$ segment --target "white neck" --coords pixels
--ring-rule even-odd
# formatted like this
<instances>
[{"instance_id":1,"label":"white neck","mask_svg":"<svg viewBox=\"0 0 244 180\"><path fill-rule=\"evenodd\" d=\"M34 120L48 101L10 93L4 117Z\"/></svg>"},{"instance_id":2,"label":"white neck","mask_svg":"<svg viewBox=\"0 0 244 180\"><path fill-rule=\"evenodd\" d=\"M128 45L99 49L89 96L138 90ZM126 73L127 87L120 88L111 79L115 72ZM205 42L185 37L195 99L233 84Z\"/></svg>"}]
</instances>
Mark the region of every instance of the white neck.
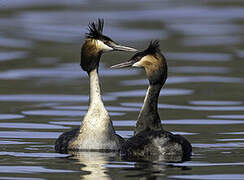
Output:
<instances>
[{"instance_id":1,"label":"white neck","mask_svg":"<svg viewBox=\"0 0 244 180\"><path fill-rule=\"evenodd\" d=\"M110 131L108 132L114 131L110 118L109 114L105 108L102 99L100 87L98 74L98 70L94 69L89 73L90 83L90 103L88 111L85 116L83 120L83 124L81 128L82 133L84 133L84 131L94 131L98 133L100 132L98 131Z\"/></svg>"},{"instance_id":2,"label":"white neck","mask_svg":"<svg viewBox=\"0 0 244 180\"><path fill-rule=\"evenodd\" d=\"M104 105L102 100L100 87L98 74L97 69L92 70L89 74L90 82L90 108L92 105L96 105L99 104L101 106L105 109Z\"/></svg>"},{"instance_id":3,"label":"white neck","mask_svg":"<svg viewBox=\"0 0 244 180\"><path fill-rule=\"evenodd\" d=\"M80 128L80 133L77 139L78 140L73 143L77 143L77 146L81 149L112 149L116 150L119 148L115 140L116 135L111 121L110 118L109 114L105 108L102 100L99 82L98 73L96 68L95 70L93 70L89 73L90 81L90 103L88 111L85 116L83 120L82 125Z\"/></svg>"}]
</instances>

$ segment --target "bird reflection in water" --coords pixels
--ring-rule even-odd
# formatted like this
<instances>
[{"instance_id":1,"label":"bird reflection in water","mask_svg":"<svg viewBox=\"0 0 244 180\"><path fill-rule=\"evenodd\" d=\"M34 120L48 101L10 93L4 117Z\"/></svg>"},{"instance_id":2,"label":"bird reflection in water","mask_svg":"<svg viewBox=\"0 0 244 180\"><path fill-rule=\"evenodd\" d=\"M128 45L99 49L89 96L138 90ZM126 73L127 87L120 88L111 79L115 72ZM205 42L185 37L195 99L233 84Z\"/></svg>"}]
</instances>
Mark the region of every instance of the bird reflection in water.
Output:
<instances>
[{"instance_id":1,"label":"bird reflection in water","mask_svg":"<svg viewBox=\"0 0 244 180\"><path fill-rule=\"evenodd\" d=\"M102 180L112 180L112 179L108 173L107 174L108 170L105 165L108 164L109 160L114 158L117 156L118 158L118 155L114 152L107 153L99 152L86 152L79 151L75 152L68 152L73 155L72 156L71 159L77 160L80 164L85 165L81 167L81 170L84 174L81 175L81 179L90 180L95 180L93 179Z\"/></svg>"},{"instance_id":2,"label":"bird reflection in water","mask_svg":"<svg viewBox=\"0 0 244 180\"><path fill-rule=\"evenodd\" d=\"M95 180L93 179L101 180L124 179L130 178L134 178L142 180L152 180L165 176L165 170L171 168L179 168L182 170L188 170L189 168L185 166L177 166L177 162L181 162L181 157L172 156L170 157L165 156L161 157L154 157L150 156L143 159L130 159L126 158L126 159L120 157L117 152L108 152L110 153L98 152L70 151L68 153L73 155L69 159L75 160L82 165L80 170L82 174L80 175L81 179L90 180ZM117 164L114 166L117 168L113 168L113 163ZM116 177L113 176L116 174Z\"/></svg>"}]
</instances>

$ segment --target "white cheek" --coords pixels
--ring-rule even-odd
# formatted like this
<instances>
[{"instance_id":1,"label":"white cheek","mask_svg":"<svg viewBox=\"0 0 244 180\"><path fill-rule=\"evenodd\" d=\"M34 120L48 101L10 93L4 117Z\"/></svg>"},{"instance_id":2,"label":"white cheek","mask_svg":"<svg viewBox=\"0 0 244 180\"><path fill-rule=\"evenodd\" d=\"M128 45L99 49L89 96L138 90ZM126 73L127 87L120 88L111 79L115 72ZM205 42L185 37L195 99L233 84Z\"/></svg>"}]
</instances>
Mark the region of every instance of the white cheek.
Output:
<instances>
[{"instance_id":1,"label":"white cheek","mask_svg":"<svg viewBox=\"0 0 244 180\"><path fill-rule=\"evenodd\" d=\"M134 67L144 67L145 66L144 62L148 61L148 56L145 56L143 57L137 62L132 65Z\"/></svg>"},{"instance_id":2,"label":"white cheek","mask_svg":"<svg viewBox=\"0 0 244 180\"><path fill-rule=\"evenodd\" d=\"M114 49L110 47L103 43L102 41L98 40L97 39L97 44L98 48L104 52L114 51L112 50Z\"/></svg>"},{"instance_id":3,"label":"white cheek","mask_svg":"<svg viewBox=\"0 0 244 180\"><path fill-rule=\"evenodd\" d=\"M141 61L139 61L135 63L131 66L134 67L142 67Z\"/></svg>"}]
</instances>

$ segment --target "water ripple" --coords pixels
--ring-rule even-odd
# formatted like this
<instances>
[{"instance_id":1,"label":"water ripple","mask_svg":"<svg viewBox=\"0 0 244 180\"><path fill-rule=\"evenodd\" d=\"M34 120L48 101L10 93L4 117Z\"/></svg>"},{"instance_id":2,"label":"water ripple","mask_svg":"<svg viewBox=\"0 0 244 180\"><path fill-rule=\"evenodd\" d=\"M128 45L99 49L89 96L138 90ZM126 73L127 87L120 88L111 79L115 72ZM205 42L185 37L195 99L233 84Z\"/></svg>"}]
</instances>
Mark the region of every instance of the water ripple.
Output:
<instances>
[{"instance_id":1,"label":"water ripple","mask_svg":"<svg viewBox=\"0 0 244 180\"><path fill-rule=\"evenodd\" d=\"M219 101L207 100L203 100L201 101L190 101L189 103L193 105L214 105L212 106L221 105L240 105L244 103L241 101L225 101L217 100Z\"/></svg>"},{"instance_id":2,"label":"water ripple","mask_svg":"<svg viewBox=\"0 0 244 180\"><path fill-rule=\"evenodd\" d=\"M158 108L167 109L182 109L186 110L201 111L242 111L244 110L244 106L194 106L180 105L162 104L158 104ZM123 106L136 107L142 107L143 103L119 103Z\"/></svg>"},{"instance_id":3,"label":"water ripple","mask_svg":"<svg viewBox=\"0 0 244 180\"><path fill-rule=\"evenodd\" d=\"M36 143L32 142L26 142L12 141L0 141L0 144L5 145L11 145L24 144L38 144L35 142Z\"/></svg>"},{"instance_id":4,"label":"water ripple","mask_svg":"<svg viewBox=\"0 0 244 180\"><path fill-rule=\"evenodd\" d=\"M206 119L182 119L178 120L174 120L162 121L162 123L169 124L182 124L199 125L218 125L235 124L244 124L244 121L230 120L222 120Z\"/></svg>"},{"instance_id":5,"label":"water ripple","mask_svg":"<svg viewBox=\"0 0 244 180\"><path fill-rule=\"evenodd\" d=\"M33 42L28 40L19 39L9 38L4 37L0 37L0 46L3 47L21 48L30 48L33 44ZM4 23L1 23L1 18L0 20L0 24L2 24L6 25L4 21ZM23 54L22 55L23 57Z\"/></svg>"},{"instance_id":6,"label":"water ripple","mask_svg":"<svg viewBox=\"0 0 244 180\"><path fill-rule=\"evenodd\" d=\"M202 66L201 67L195 66L183 66L179 67L174 67L170 68L171 71L177 73L206 73L223 74L231 72L230 68L220 67L212 67L204 66L206 67Z\"/></svg>"},{"instance_id":7,"label":"water ripple","mask_svg":"<svg viewBox=\"0 0 244 180\"><path fill-rule=\"evenodd\" d=\"M223 133L219 133L217 134L221 134L234 135L244 135L244 132L225 132Z\"/></svg>"},{"instance_id":8,"label":"water ripple","mask_svg":"<svg viewBox=\"0 0 244 180\"><path fill-rule=\"evenodd\" d=\"M132 97L137 96L135 97L145 96L146 94L146 90L134 90L130 91L124 91L108 93L106 94L110 96L121 97ZM165 96L169 96L184 95L188 95L193 93L194 92L193 90L181 89L164 89L164 90L160 92L160 96L164 95Z\"/></svg>"},{"instance_id":9,"label":"water ripple","mask_svg":"<svg viewBox=\"0 0 244 180\"><path fill-rule=\"evenodd\" d=\"M68 4L67 1L63 0L55 1L57 0L44 0L40 1L26 0L22 0L21 2L17 0L12 0L10 1L4 1L0 7L0 9L9 8L23 8L38 7L49 6L56 5L54 6L63 5L79 5L83 4L83 1L70 0Z\"/></svg>"},{"instance_id":10,"label":"water ripple","mask_svg":"<svg viewBox=\"0 0 244 180\"><path fill-rule=\"evenodd\" d=\"M81 121L81 120L77 121L51 121L48 123L52 124L65 125L71 125L80 126L82 122Z\"/></svg>"},{"instance_id":11,"label":"water ripple","mask_svg":"<svg viewBox=\"0 0 244 180\"><path fill-rule=\"evenodd\" d=\"M233 77L217 76L199 76L195 75L197 76L176 76L169 78L168 78L167 82L168 84L185 83L199 83L203 82L226 83L240 83L244 82L244 78Z\"/></svg>"},{"instance_id":12,"label":"water ripple","mask_svg":"<svg viewBox=\"0 0 244 180\"><path fill-rule=\"evenodd\" d=\"M71 156L67 154L51 153L32 153L16 152L0 152L0 156L3 155L8 155L18 157L34 157L49 158L62 157L66 157Z\"/></svg>"},{"instance_id":13,"label":"water ripple","mask_svg":"<svg viewBox=\"0 0 244 180\"><path fill-rule=\"evenodd\" d=\"M216 174L202 175L198 174L196 175L177 175L169 176L169 178L178 179L191 179L208 180L219 180L217 179L224 180L243 180L244 178L244 174Z\"/></svg>"},{"instance_id":14,"label":"water ripple","mask_svg":"<svg viewBox=\"0 0 244 180\"><path fill-rule=\"evenodd\" d=\"M204 162L200 162L194 161L196 162L192 162L176 163L178 164L172 163L165 163L168 164L172 164L178 166L196 167L203 167L218 166L232 166L236 165L239 166L243 166L244 164L244 162L240 162L226 163L218 163Z\"/></svg>"},{"instance_id":15,"label":"water ripple","mask_svg":"<svg viewBox=\"0 0 244 180\"><path fill-rule=\"evenodd\" d=\"M232 36L228 35L230 36L218 36L200 37L185 37L182 41L182 43L186 46L219 46L217 45L221 46L226 44L233 45L240 43L241 43L241 41L240 37L236 35L237 36Z\"/></svg>"},{"instance_id":16,"label":"water ripple","mask_svg":"<svg viewBox=\"0 0 244 180\"><path fill-rule=\"evenodd\" d=\"M54 95L46 94L6 94L0 94L0 101L9 102L88 102L89 98L87 95L63 95L65 94L61 95L53 94ZM104 101L112 101L117 99L114 97L104 95L103 98Z\"/></svg>"},{"instance_id":17,"label":"water ripple","mask_svg":"<svg viewBox=\"0 0 244 180\"><path fill-rule=\"evenodd\" d=\"M28 53L27 52L17 51L11 51L9 52L0 52L0 61L7 61L19 59L23 59L27 57L28 55Z\"/></svg>"},{"instance_id":18,"label":"water ripple","mask_svg":"<svg viewBox=\"0 0 244 180\"><path fill-rule=\"evenodd\" d=\"M172 7L168 6L164 8L160 6L160 7L149 9L141 9L130 11L118 11L96 12L90 12L80 13L80 15L76 13L71 15L79 16L85 19L91 17L102 17L109 20L128 20L132 19L135 21L141 20L142 21L154 21L158 20L163 21L168 23L179 22L179 20L190 20L198 22L202 20L206 21L207 20L211 22L216 19L226 20L232 20L235 18L244 18L243 7L231 7L223 8L225 7L219 8L214 8L202 6L188 6Z\"/></svg>"},{"instance_id":19,"label":"water ripple","mask_svg":"<svg viewBox=\"0 0 244 180\"><path fill-rule=\"evenodd\" d=\"M224 143L208 144L199 144L195 143L191 145L193 145L193 147L204 148L231 148L244 147L244 143L231 142L229 143Z\"/></svg>"},{"instance_id":20,"label":"water ripple","mask_svg":"<svg viewBox=\"0 0 244 180\"><path fill-rule=\"evenodd\" d=\"M4 120L15 119L20 119L26 117L24 115L10 114L0 114L0 120Z\"/></svg>"},{"instance_id":21,"label":"water ripple","mask_svg":"<svg viewBox=\"0 0 244 180\"><path fill-rule=\"evenodd\" d=\"M230 142L235 141L239 141L237 142L242 141L244 141L244 138L237 138L233 139L216 139L216 141L224 142L229 141Z\"/></svg>"},{"instance_id":22,"label":"water ripple","mask_svg":"<svg viewBox=\"0 0 244 180\"><path fill-rule=\"evenodd\" d=\"M53 68L42 68L22 69L14 69L0 72L0 79L22 79L37 78L41 78L48 77L60 79L60 78L65 79L71 79L83 77L87 77L87 75L84 71L80 71L78 64L73 63L71 64L63 64L57 67ZM134 75L138 74L138 71L134 70L122 69L117 69L112 71L107 68L106 68L101 65L101 67L99 70L100 74L102 77L107 76L123 76Z\"/></svg>"},{"instance_id":23,"label":"water ripple","mask_svg":"<svg viewBox=\"0 0 244 180\"><path fill-rule=\"evenodd\" d=\"M68 127L61 126L55 125L46 124L36 123L0 123L0 128L8 128L23 129L67 129Z\"/></svg>"},{"instance_id":24,"label":"water ripple","mask_svg":"<svg viewBox=\"0 0 244 180\"><path fill-rule=\"evenodd\" d=\"M239 50L238 49L237 54L240 58L244 58L244 50Z\"/></svg>"},{"instance_id":25,"label":"water ripple","mask_svg":"<svg viewBox=\"0 0 244 180\"><path fill-rule=\"evenodd\" d=\"M244 82L244 78L233 77L215 76L201 76L195 75L197 76L179 76L169 77L166 82L168 84L173 84L190 83L200 83L204 82L209 83L242 83ZM132 86L143 85L147 85L148 83L146 79L142 79L138 80L129 80L121 81L121 84L125 86Z\"/></svg>"},{"instance_id":26,"label":"water ripple","mask_svg":"<svg viewBox=\"0 0 244 180\"><path fill-rule=\"evenodd\" d=\"M34 131L36 132L20 131L0 131L0 137L3 138L13 138L20 139L25 138L30 139L34 138L35 139L55 139L62 133L50 132L40 132Z\"/></svg>"},{"instance_id":27,"label":"water ripple","mask_svg":"<svg viewBox=\"0 0 244 180\"><path fill-rule=\"evenodd\" d=\"M244 119L244 115L242 114L240 115L215 115L207 116L210 118L225 119Z\"/></svg>"},{"instance_id":28,"label":"water ripple","mask_svg":"<svg viewBox=\"0 0 244 180\"><path fill-rule=\"evenodd\" d=\"M53 169L49 169L39 166L0 166L0 173L23 173L27 174L32 173L67 173L74 172L76 171L70 170L63 170Z\"/></svg>"},{"instance_id":29,"label":"water ripple","mask_svg":"<svg viewBox=\"0 0 244 180\"><path fill-rule=\"evenodd\" d=\"M177 60L194 61L228 61L232 59L232 55L231 54L223 53L218 53L196 52L172 52L170 53L166 53L166 57L169 59Z\"/></svg>"},{"instance_id":30,"label":"water ripple","mask_svg":"<svg viewBox=\"0 0 244 180\"><path fill-rule=\"evenodd\" d=\"M213 24L205 23L192 23L194 24L186 23L179 23L175 24L170 24L169 27L184 34L184 35L191 36L202 36L206 35L210 36L215 35L230 35L240 33L242 32L242 27L234 24L228 23L230 24L225 24L221 23L217 24L218 23Z\"/></svg>"},{"instance_id":31,"label":"water ripple","mask_svg":"<svg viewBox=\"0 0 244 180\"><path fill-rule=\"evenodd\" d=\"M51 11L53 12L26 12L22 14L19 18L26 30L23 34L29 38L37 40L59 42L65 43L66 42L74 42L80 39L80 34L84 34L87 28L76 25L67 22L67 25L61 24L57 24L56 19L59 16L64 16L64 14L59 12ZM164 30L146 29L134 29L130 28L130 29L124 27L116 26L115 27L107 26L105 34L108 34L115 39L119 41L123 41L126 39L130 39L134 41L139 40L157 39L158 38L162 39L167 37L168 35ZM70 12L75 16L82 16L82 13L76 12ZM65 16L67 20L67 15L65 15ZM98 17L103 17L99 15ZM87 20L83 22L87 22Z\"/></svg>"},{"instance_id":32,"label":"water ripple","mask_svg":"<svg viewBox=\"0 0 244 180\"><path fill-rule=\"evenodd\" d=\"M2 176L1 178L0 176L0 179L7 180L46 180L43 178L36 178L32 177L30 178L18 177L14 176L16 177L6 177Z\"/></svg>"}]
</instances>

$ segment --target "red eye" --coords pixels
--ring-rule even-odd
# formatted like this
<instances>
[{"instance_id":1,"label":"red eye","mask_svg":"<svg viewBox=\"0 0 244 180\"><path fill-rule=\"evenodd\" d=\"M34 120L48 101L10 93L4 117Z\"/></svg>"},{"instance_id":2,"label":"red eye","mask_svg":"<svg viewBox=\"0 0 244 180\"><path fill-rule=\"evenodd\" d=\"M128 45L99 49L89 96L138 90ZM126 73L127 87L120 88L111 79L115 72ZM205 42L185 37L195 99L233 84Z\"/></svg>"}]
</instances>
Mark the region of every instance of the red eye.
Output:
<instances>
[{"instance_id":1,"label":"red eye","mask_svg":"<svg viewBox=\"0 0 244 180\"><path fill-rule=\"evenodd\" d=\"M108 44L109 42L110 41L106 40L102 42L104 42L104 44Z\"/></svg>"},{"instance_id":2,"label":"red eye","mask_svg":"<svg viewBox=\"0 0 244 180\"><path fill-rule=\"evenodd\" d=\"M136 59L136 61L140 61L141 58L140 57L136 57L135 61Z\"/></svg>"}]
</instances>

